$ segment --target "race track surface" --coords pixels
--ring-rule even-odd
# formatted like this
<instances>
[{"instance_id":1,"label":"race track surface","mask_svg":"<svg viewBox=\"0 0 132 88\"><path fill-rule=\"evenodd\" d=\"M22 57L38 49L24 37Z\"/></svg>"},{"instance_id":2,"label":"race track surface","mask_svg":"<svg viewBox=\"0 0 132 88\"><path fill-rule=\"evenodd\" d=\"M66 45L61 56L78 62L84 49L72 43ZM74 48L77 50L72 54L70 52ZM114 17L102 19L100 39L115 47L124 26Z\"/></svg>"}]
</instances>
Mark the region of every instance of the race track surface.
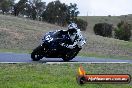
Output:
<instances>
[{"instance_id":1,"label":"race track surface","mask_svg":"<svg viewBox=\"0 0 132 88\"><path fill-rule=\"evenodd\" d=\"M0 63L31 63L35 62L44 63L64 63L62 59L60 58L44 58L39 61L32 61L30 55L31 54L27 54L23 53L25 54L10 53L0 53ZM76 57L72 60L69 62L67 63L132 63L132 60L121 60L117 59L103 58L88 57L84 57L78 56Z\"/></svg>"}]
</instances>

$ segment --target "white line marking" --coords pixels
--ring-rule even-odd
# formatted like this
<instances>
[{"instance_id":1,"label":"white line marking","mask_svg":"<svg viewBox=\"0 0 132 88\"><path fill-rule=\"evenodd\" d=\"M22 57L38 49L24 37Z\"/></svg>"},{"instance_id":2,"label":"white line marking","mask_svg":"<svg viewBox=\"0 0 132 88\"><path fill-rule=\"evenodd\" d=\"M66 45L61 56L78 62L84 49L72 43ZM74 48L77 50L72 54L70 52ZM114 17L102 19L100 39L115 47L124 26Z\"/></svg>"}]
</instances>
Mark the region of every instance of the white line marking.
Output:
<instances>
[{"instance_id":1,"label":"white line marking","mask_svg":"<svg viewBox=\"0 0 132 88\"><path fill-rule=\"evenodd\" d=\"M0 64L3 63L8 64L9 63L13 63L11 64L16 63L31 63L29 62L0 62Z\"/></svg>"},{"instance_id":2,"label":"white line marking","mask_svg":"<svg viewBox=\"0 0 132 88\"><path fill-rule=\"evenodd\" d=\"M118 64L121 63L121 64L128 63L128 62L46 62L46 64L83 64L84 63L84 64L92 64L93 63L93 64L96 64L97 63L97 64L114 63L116 64L116 63ZM8 64L8 63L12 63L13 64L13 63L34 63L34 62L0 62L0 63L5 63L6 64L7 63ZM41 63L41 62L38 62L38 63ZM43 64L45 64L44 62ZM36 63L36 62L35 62Z\"/></svg>"},{"instance_id":3,"label":"white line marking","mask_svg":"<svg viewBox=\"0 0 132 88\"><path fill-rule=\"evenodd\" d=\"M82 63L87 64L93 64L91 63L95 64L95 63L99 64L112 63L116 63L114 64L119 63L124 64L125 63L129 63L127 62L46 62L46 64L77 64L75 63L80 64L84 64Z\"/></svg>"}]
</instances>

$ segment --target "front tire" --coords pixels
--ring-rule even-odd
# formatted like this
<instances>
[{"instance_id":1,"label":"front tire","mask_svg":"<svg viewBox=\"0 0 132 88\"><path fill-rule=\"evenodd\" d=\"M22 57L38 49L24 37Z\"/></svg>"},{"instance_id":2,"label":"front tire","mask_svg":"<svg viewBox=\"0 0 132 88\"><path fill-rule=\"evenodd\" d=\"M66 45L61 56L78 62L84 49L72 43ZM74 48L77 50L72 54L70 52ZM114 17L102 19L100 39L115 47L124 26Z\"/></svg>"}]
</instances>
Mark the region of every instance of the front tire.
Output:
<instances>
[{"instance_id":1,"label":"front tire","mask_svg":"<svg viewBox=\"0 0 132 88\"><path fill-rule=\"evenodd\" d=\"M43 47L41 45L39 46L35 49L33 51L31 54L31 59L34 61L38 61L43 58L42 51Z\"/></svg>"}]
</instances>

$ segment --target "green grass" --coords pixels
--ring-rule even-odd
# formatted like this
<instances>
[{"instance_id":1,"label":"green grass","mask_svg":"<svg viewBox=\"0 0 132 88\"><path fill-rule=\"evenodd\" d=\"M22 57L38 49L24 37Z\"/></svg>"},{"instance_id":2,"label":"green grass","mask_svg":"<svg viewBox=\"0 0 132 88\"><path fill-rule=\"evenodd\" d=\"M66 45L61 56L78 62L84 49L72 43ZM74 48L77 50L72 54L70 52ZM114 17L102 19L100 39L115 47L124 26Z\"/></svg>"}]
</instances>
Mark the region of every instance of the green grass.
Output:
<instances>
[{"instance_id":1,"label":"green grass","mask_svg":"<svg viewBox=\"0 0 132 88\"><path fill-rule=\"evenodd\" d=\"M0 88L132 88L132 84L131 83L129 84L86 84L82 86L78 85L76 81L76 77L79 65L80 64L62 64L58 65L54 64L50 65L46 64L42 64L38 63L40 64L0 64ZM112 74L119 74L121 73L128 74L128 73L132 75L132 65L130 64L82 64L87 73L94 74L103 74L107 73Z\"/></svg>"},{"instance_id":2,"label":"green grass","mask_svg":"<svg viewBox=\"0 0 132 88\"><path fill-rule=\"evenodd\" d=\"M126 56L112 55L100 54L88 52L89 53L81 52L77 55L79 56L90 57L103 58L108 58L115 59L128 60L132 60L132 56Z\"/></svg>"}]
</instances>

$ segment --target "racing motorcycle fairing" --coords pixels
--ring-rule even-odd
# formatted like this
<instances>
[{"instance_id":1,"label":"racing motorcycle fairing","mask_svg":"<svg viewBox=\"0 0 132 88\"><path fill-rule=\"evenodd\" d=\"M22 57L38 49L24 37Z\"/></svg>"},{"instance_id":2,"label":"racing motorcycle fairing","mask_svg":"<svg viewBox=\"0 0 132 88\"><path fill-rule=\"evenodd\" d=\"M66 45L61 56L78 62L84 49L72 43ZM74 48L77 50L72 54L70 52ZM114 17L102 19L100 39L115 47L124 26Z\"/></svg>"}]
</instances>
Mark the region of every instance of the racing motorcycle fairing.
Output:
<instances>
[{"instance_id":1,"label":"racing motorcycle fairing","mask_svg":"<svg viewBox=\"0 0 132 88\"><path fill-rule=\"evenodd\" d=\"M64 47L67 46L68 45L69 44L73 44L73 43L70 38L68 34L66 33L68 32L62 31L53 31L55 32L50 32L46 33L46 35L44 36L42 40L43 40L43 44L34 49L32 53L31 52L31 56L32 60L37 61L43 58L43 57L50 58L61 58L65 61L68 61L73 59L78 53L81 49L82 48L80 48L76 45L77 46L73 49L71 49ZM64 46L61 46L62 43L66 44L68 44Z\"/></svg>"}]
</instances>

